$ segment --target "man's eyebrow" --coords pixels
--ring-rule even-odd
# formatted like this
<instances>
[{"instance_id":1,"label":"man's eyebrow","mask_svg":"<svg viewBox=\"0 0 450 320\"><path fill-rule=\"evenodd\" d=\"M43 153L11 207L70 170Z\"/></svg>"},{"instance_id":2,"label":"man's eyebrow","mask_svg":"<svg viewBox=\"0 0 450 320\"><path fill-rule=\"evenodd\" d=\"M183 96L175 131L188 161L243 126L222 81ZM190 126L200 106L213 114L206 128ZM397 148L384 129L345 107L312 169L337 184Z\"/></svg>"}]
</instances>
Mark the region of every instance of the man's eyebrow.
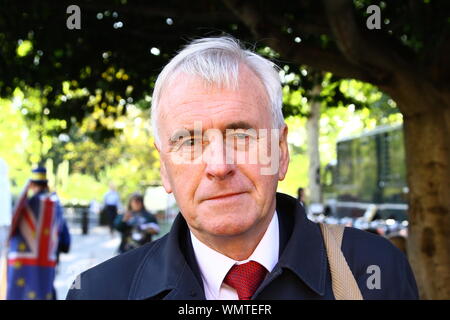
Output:
<instances>
[{"instance_id":1,"label":"man's eyebrow","mask_svg":"<svg viewBox=\"0 0 450 320\"><path fill-rule=\"evenodd\" d=\"M236 130L237 129L246 129L244 130L250 129L254 129L254 126L249 123L245 121L236 121L238 122L233 122L229 124L224 128L227 130L232 129Z\"/></svg>"},{"instance_id":2,"label":"man's eyebrow","mask_svg":"<svg viewBox=\"0 0 450 320\"><path fill-rule=\"evenodd\" d=\"M202 135L202 131L195 131L192 129L181 128L181 129L176 130L171 136L168 141L169 145L175 145L180 139L181 138L188 137L192 137ZM230 123L225 127L224 134L226 130L233 130L242 129L246 130L250 129L254 129L254 126L249 123L245 121L238 121Z\"/></svg>"}]
</instances>

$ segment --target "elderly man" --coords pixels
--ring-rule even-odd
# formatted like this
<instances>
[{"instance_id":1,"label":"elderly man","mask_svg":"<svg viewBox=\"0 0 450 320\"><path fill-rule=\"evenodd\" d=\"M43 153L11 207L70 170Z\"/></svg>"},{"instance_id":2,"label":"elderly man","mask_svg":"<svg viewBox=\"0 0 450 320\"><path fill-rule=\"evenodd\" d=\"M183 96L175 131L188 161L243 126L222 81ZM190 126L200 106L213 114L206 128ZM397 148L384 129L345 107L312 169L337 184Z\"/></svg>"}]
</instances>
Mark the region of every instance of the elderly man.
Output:
<instances>
[{"instance_id":1,"label":"elderly man","mask_svg":"<svg viewBox=\"0 0 450 320\"><path fill-rule=\"evenodd\" d=\"M258 55L242 48L236 40L229 37L198 39L179 52L162 71L157 80L152 101L152 120L156 144L161 160L161 178L166 191L174 194L181 211L168 235L159 240L112 259L81 274L68 295L68 299L330 299L346 297L358 299L417 299L417 288L409 265L403 254L382 237L346 227L342 242L342 251L329 249L330 233L307 219L303 208L296 199L276 192L278 182L284 178L288 168L289 156L287 141L287 128L282 115L282 93L278 72L274 64ZM339 292L337 283L348 286L355 295ZM340 258L340 268L333 265L337 251Z\"/></svg>"}]
</instances>

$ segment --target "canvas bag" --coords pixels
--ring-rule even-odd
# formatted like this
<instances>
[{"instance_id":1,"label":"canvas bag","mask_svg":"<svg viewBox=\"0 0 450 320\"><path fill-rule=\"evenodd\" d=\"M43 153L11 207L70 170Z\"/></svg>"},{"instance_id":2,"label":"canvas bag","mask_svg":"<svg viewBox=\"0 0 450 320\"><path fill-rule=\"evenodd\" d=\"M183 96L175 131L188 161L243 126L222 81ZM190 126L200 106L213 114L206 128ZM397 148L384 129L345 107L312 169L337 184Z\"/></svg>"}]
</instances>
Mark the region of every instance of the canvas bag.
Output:
<instances>
[{"instance_id":1,"label":"canvas bag","mask_svg":"<svg viewBox=\"0 0 450 320\"><path fill-rule=\"evenodd\" d=\"M336 300L363 300L362 294L341 250L341 245L345 226L339 225L330 225L319 223L320 227L322 231L329 264L332 282L332 289Z\"/></svg>"}]
</instances>

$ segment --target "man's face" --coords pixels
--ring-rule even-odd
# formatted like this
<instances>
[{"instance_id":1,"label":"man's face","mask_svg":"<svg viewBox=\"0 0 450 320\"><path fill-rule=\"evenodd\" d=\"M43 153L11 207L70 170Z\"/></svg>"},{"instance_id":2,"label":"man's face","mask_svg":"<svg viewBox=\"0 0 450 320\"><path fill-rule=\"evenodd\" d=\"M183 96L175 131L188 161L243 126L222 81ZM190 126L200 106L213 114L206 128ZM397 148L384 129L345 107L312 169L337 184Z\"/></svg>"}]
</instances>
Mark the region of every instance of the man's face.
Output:
<instances>
[{"instance_id":1,"label":"man's face","mask_svg":"<svg viewBox=\"0 0 450 320\"><path fill-rule=\"evenodd\" d=\"M160 152L162 181L167 192L173 192L184 217L193 232L207 236L235 236L250 232L259 225L268 223L275 209L275 194L278 180L282 180L286 174L289 158L286 139L287 133L286 126L279 132L279 137L272 146L270 136L273 123L266 90L260 80L246 66L241 66L238 89L234 90L207 86L202 79L181 73L177 75L163 92L160 102L159 127L160 145L156 147ZM263 164L259 161L249 161L249 154L256 154L262 150L279 164L273 174L264 174L264 169L268 167L267 163ZM265 136L258 134L260 129L266 129L269 134Z\"/></svg>"}]
</instances>

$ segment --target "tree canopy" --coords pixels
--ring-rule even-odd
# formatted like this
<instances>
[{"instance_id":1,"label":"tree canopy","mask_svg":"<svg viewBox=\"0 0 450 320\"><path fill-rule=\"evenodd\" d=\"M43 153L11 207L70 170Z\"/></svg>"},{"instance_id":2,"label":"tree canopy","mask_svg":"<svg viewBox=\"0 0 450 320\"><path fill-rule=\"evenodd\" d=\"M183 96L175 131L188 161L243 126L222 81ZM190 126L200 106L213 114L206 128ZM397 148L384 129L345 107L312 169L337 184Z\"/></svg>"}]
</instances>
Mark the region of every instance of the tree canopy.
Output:
<instances>
[{"instance_id":1,"label":"tree canopy","mask_svg":"<svg viewBox=\"0 0 450 320\"><path fill-rule=\"evenodd\" d=\"M81 12L81 30L69 30L66 26L68 1L49 2L37 1L18 2L2 0L2 7L9 9L0 12L0 95L9 96L16 87L31 87L43 90L45 102L45 117L64 120L58 131L69 133L72 125L80 126L87 114L95 114L95 123L90 123L90 134L99 139L111 137L116 130L108 119L114 119L125 113L130 103L140 101L139 106L145 109L149 108L149 99L156 76L164 64L190 39L197 37L230 34L274 59L282 67L290 67L290 71L301 75L299 65L333 72L333 76L357 78L381 86L395 78L394 70L387 71L388 66L399 65L395 59L414 64L415 70L430 80L444 82L450 75L445 54L448 44L448 1L387 1L375 2L359 0L352 3L348 1L222 1L213 2L202 0L188 2L170 1L78 1ZM371 3L380 4L383 24L382 30L365 30L366 8ZM291 82L289 86L307 88L309 82L303 77L300 82ZM294 106L286 105L283 112L287 115L299 113ZM332 32L339 27L333 19L346 22L338 34ZM345 58L339 50L343 43L349 47L343 49L350 54ZM340 42L338 35L355 38ZM30 111L28 117L37 117Z\"/></svg>"}]
</instances>

